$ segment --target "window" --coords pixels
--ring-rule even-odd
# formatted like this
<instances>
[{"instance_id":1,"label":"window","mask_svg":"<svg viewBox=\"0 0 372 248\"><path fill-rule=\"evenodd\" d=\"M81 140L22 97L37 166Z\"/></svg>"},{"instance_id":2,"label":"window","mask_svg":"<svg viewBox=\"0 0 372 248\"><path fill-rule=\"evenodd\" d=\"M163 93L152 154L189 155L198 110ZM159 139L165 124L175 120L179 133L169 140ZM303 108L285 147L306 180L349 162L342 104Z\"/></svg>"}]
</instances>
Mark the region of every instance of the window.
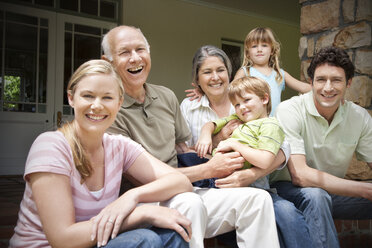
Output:
<instances>
[{"instance_id":1,"label":"window","mask_svg":"<svg viewBox=\"0 0 372 248\"><path fill-rule=\"evenodd\" d=\"M232 66L232 72L230 80L232 80L234 77L238 69L241 67L243 59L244 51L244 42L235 41L226 39L222 39L221 44L222 42L221 48L227 55L229 58L231 62Z\"/></svg>"},{"instance_id":2,"label":"window","mask_svg":"<svg viewBox=\"0 0 372 248\"><path fill-rule=\"evenodd\" d=\"M119 22L119 10L121 6L121 0L8 0L9 2L17 4L27 5L35 7L41 7L45 8L59 12L63 12L75 15L78 14L83 14L89 17L95 17L99 19L104 19L110 21Z\"/></svg>"},{"instance_id":3,"label":"window","mask_svg":"<svg viewBox=\"0 0 372 248\"><path fill-rule=\"evenodd\" d=\"M100 58L102 53L101 48L101 42L103 35L109 31L108 29L66 22L64 35L65 41L64 68L64 92L66 91L68 82L73 72L82 64L87 61L91 59L95 59ZM68 103L67 95L65 93L63 104L63 115L72 115L72 109Z\"/></svg>"},{"instance_id":4,"label":"window","mask_svg":"<svg viewBox=\"0 0 372 248\"><path fill-rule=\"evenodd\" d=\"M0 11L0 37L2 37L0 43L0 52L1 60L5 63L1 65L0 86L1 90L0 99L0 111L21 112L42 113L46 113L46 87L48 43L48 21L47 19L8 12Z\"/></svg>"}]
</instances>

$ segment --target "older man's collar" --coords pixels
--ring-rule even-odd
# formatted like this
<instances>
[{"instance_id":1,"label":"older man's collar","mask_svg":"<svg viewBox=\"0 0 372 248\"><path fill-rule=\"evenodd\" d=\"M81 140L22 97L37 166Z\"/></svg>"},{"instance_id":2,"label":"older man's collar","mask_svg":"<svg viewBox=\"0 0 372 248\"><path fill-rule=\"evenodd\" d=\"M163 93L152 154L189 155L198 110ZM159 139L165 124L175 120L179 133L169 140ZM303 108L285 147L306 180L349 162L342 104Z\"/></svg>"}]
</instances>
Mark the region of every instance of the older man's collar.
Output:
<instances>
[{"instance_id":1,"label":"older man's collar","mask_svg":"<svg viewBox=\"0 0 372 248\"><path fill-rule=\"evenodd\" d=\"M140 103L130 96L126 94L124 96L124 101L122 105L124 108L128 108L135 104L140 105L144 104L147 105L147 103L151 103L154 100L158 98L158 94L153 90L151 86L149 87L145 82L144 86L145 90L145 98L144 103Z\"/></svg>"}]
</instances>

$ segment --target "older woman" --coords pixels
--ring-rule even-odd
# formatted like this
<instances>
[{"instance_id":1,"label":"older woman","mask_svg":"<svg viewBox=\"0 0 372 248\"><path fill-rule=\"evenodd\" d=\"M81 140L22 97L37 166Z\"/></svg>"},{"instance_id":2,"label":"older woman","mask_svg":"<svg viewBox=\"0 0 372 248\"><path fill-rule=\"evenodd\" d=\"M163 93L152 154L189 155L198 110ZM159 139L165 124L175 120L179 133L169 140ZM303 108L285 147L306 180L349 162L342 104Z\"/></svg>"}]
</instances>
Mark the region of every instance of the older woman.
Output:
<instances>
[{"instance_id":1,"label":"older woman","mask_svg":"<svg viewBox=\"0 0 372 248\"><path fill-rule=\"evenodd\" d=\"M231 75L231 67L230 62L226 54L221 49L208 45L198 49L193 58L192 71L192 82L204 93L200 101L193 101L191 97L184 99L181 104L181 110L192 132L193 138L187 143L191 147L195 145L199 137L202 126L207 122L215 120L229 115L235 112L234 108L231 104L228 98L228 89L229 79ZM269 192L273 200L276 221L279 239L281 247L313 247L311 242L307 225L301 212L296 209L293 204L280 197L271 189L266 187L261 187ZM279 167L285 160L283 153L289 156L289 146L285 141L285 145L281 147L282 152L279 152L272 166L266 169L262 169L254 166L249 169L235 171L227 177L215 180L215 186L219 188L246 187L261 178L266 176ZM229 137L233 131L240 123L236 120L233 122L229 122L214 140L214 147L221 140ZM214 186L212 179L212 182L206 183L205 181L200 183L205 186Z\"/></svg>"},{"instance_id":2,"label":"older woman","mask_svg":"<svg viewBox=\"0 0 372 248\"><path fill-rule=\"evenodd\" d=\"M137 203L164 201L179 193L191 191L192 187L187 177L159 161L148 153L138 144L125 137L106 134L106 130L114 121L123 100L124 90L120 79L109 62L102 60L93 60L82 64L72 76L67 89L69 104L74 109L75 119L58 130L41 134L35 141L30 150L26 164L25 173L26 188L21 205L15 233L10 241L10 247L91 247L95 246L116 247L187 247L191 234L190 221L173 209L165 207L145 204L138 207ZM130 190L118 198L122 173L126 173L144 185ZM149 228L135 229L147 225L170 229Z\"/></svg>"},{"instance_id":3,"label":"older woman","mask_svg":"<svg viewBox=\"0 0 372 248\"><path fill-rule=\"evenodd\" d=\"M192 81L199 89L203 94L201 97L200 101L194 101L190 98L184 99L180 105L182 113L189 126L192 133L192 138L188 143L189 147L194 147L200 134L200 131L202 127L206 122L228 116L234 113L235 111L229 100L227 92L232 69L230 61L226 54L221 50L213 46L207 45L198 49L193 59L192 72ZM220 139L226 139L240 123L239 121L235 120L228 124L220 134L221 135Z\"/></svg>"}]
</instances>

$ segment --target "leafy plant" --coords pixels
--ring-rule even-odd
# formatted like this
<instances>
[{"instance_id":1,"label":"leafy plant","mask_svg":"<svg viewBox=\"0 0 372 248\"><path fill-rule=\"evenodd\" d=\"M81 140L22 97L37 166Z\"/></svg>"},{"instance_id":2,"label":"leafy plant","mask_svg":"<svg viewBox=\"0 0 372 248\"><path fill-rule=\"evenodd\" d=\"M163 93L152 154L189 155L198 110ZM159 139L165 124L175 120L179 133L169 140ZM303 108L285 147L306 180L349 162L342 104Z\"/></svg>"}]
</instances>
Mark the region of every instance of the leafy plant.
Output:
<instances>
[{"instance_id":1,"label":"leafy plant","mask_svg":"<svg viewBox=\"0 0 372 248\"><path fill-rule=\"evenodd\" d=\"M21 100L20 99L20 84L21 78L18 76L4 76L4 83L5 81L4 88L4 100L6 101L10 101L12 102ZM10 103L4 103L4 105L5 109L9 109L7 110L14 109L16 106L16 104Z\"/></svg>"}]
</instances>

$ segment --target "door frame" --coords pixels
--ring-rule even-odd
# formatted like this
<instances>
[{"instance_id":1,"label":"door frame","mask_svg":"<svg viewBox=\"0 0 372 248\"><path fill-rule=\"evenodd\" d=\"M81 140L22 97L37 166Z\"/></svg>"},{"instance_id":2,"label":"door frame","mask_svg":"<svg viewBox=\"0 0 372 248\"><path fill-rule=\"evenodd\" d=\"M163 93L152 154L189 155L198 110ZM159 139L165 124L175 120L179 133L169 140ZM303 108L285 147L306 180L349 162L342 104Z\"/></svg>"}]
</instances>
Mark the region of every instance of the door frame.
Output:
<instances>
[{"instance_id":1,"label":"door frame","mask_svg":"<svg viewBox=\"0 0 372 248\"><path fill-rule=\"evenodd\" d=\"M63 110L63 102L64 86L63 82L64 70L64 41L65 43L64 34L65 29L64 24L66 22L88 25L110 29L118 25L117 23L76 16L64 14L59 12L13 4L0 2L0 9L11 12L48 19L48 51L47 88L46 113L8 112L0 111L0 136L2 141L0 141L0 175L18 175L24 173L25 164L29 149L32 143L39 134L46 131L55 130L58 112Z\"/></svg>"},{"instance_id":2,"label":"door frame","mask_svg":"<svg viewBox=\"0 0 372 248\"><path fill-rule=\"evenodd\" d=\"M112 28L117 26L117 23L110 22L82 17L65 14L59 13L57 15L56 28L57 32L56 36L56 46L57 50L55 59L56 75L55 82L56 82L54 90L55 90L55 100L54 115L55 125L59 114L63 113L63 97L65 93L64 84L64 59L65 49L64 45L65 25L66 22L90 26L99 27L103 27L109 30ZM73 117L66 115L62 115L62 121L71 120ZM95 59L100 59L99 57Z\"/></svg>"}]
</instances>

